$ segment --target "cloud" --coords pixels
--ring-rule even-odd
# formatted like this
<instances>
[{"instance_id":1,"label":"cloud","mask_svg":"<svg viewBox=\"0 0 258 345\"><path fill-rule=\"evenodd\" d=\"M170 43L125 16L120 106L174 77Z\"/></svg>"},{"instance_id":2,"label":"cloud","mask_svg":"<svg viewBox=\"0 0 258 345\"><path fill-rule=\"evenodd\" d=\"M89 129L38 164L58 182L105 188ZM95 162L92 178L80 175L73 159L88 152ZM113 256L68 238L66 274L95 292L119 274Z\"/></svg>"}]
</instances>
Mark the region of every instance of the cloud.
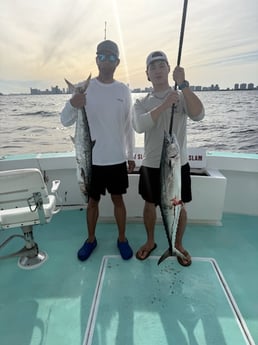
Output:
<instances>
[{"instance_id":1,"label":"cloud","mask_svg":"<svg viewBox=\"0 0 258 345\"><path fill-rule=\"evenodd\" d=\"M0 75L3 80L42 80L49 84L63 83L63 78L67 77L74 81L82 79L90 72L97 73L95 62L96 44L104 38L104 27L107 22L107 38L117 41L121 50L121 62L116 77L136 87L142 87L148 85L145 74L145 59L150 50L161 49L167 53L172 66L176 64L183 4L183 0L164 0L159 4L153 0L112 0L108 1L94 0L60 0L39 2L34 0L19 1L15 0L0 0ZM220 69L226 67L233 73L226 77L232 85L238 72L241 78L252 76L254 83L258 84L258 76L254 72L258 62L257 56L258 46L257 37L258 27L257 0L208 0L190 0L188 6L182 54L182 65L198 78L204 68L207 80L217 76L213 83L222 83Z\"/></svg>"}]
</instances>

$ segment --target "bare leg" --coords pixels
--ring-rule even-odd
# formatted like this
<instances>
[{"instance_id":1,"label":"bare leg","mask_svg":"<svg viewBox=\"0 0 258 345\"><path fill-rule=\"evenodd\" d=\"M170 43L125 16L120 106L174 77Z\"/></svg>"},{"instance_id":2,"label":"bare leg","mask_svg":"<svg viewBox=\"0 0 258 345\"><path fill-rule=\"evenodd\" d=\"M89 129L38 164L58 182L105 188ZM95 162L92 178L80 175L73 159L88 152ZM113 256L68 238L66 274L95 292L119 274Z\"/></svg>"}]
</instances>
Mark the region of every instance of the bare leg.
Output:
<instances>
[{"instance_id":1,"label":"bare leg","mask_svg":"<svg viewBox=\"0 0 258 345\"><path fill-rule=\"evenodd\" d=\"M116 221L118 229L118 238L119 242L125 242L126 240L125 232L126 224L126 210L122 195L111 195L111 197L114 207L114 214Z\"/></svg>"},{"instance_id":2,"label":"bare leg","mask_svg":"<svg viewBox=\"0 0 258 345\"><path fill-rule=\"evenodd\" d=\"M95 239L95 231L98 218L99 214L99 201L97 201L91 198L89 198L89 201L87 209L87 218L88 236L88 242L93 242Z\"/></svg>"},{"instance_id":3,"label":"bare leg","mask_svg":"<svg viewBox=\"0 0 258 345\"><path fill-rule=\"evenodd\" d=\"M186 264L191 261L191 257L190 256L185 250L182 243L183 239L183 236L186 228L187 220L187 213L185 208L183 207L182 207L179 218L179 219L176 238L175 245L175 246L179 251L183 253L187 253L186 258L187 256L187 260L183 260L183 263Z\"/></svg>"},{"instance_id":4,"label":"bare leg","mask_svg":"<svg viewBox=\"0 0 258 345\"><path fill-rule=\"evenodd\" d=\"M143 213L144 223L147 235L147 240L145 244L139 249L136 256L140 259L144 260L149 254L149 252L153 249L155 245L154 238L154 233L156 221L156 208L154 203L150 203L146 201L145 202Z\"/></svg>"},{"instance_id":5,"label":"bare leg","mask_svg":"<svg viewBox=\"0 0 258 345\"><path fill-rule=\"evenodd\" d=\"M86 220L88 231L88 237L81 248L78 251L77 256L80 261L84 261L88 259L97 245L97 241L95 238L95 230L99 212L98 209L98 205L99 201L95 201L94 199L90 198L86 212Z\"/></svg>"}]
</instances>

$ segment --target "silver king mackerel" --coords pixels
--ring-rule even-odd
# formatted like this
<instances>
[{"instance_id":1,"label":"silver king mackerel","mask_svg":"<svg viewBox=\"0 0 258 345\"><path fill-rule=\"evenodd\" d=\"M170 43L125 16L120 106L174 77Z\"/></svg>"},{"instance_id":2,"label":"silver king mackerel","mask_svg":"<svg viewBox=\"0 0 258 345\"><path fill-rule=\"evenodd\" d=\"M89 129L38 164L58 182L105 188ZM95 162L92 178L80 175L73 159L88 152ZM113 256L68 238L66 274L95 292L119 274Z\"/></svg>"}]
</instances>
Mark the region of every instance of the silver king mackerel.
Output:
<instances>
[{"instance_id":1,"label":"silver king mackerel","mask_svg":"<svg viewBox=\"0 0 258 345\"><path fill-rule=\"evenodd\" d=\"M78 111L78 117L76 123L75 131L75 135L72 139L75 147L76 160L77 168L77 177L81 192L85 203L88 203L89 195L89 190L91 181L92 159L92 151L95 141L92 141L90 131L87 115L85 108L85 106ZM85 93L90 81L91 75L89 75L88 79L77 84L73 84L65 79L66 82L70 90L74 93Z\"/></svg>"},{"instance_id":2,"label":"silver king mackerel","mask_svg":"<svg viewBox=\"0 0 258 345\"><path fill-rule=\"evenodd\" d=\"M176 236L180 213L182 208L181 191L181 167L180 150L176 135L172 132L171 136L165 130L164 135L160 166L160 177L161 193L160 208L165 231L168 241L169 247L163 254L158 261L158 265L167 258L175 255L185 259L185 256L179 251L175 247Z\"/></svg>"}]
</instances>

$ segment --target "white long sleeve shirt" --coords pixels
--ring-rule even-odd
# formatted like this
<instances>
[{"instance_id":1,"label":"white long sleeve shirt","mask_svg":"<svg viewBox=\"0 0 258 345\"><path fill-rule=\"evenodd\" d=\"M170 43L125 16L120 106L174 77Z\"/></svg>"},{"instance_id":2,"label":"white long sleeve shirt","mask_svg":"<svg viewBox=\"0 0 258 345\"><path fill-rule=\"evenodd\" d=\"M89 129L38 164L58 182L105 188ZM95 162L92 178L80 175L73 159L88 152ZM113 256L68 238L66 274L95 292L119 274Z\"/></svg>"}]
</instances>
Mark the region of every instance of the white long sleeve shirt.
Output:
<instances>
[{"instance_id":1,"label":"white long sleeve shirt","mask_svg":"<svg viewBox=\"0 0 258 345\"><path fill-rule=\"evenodd\" d=\"M110 165L123 163L127 160L133 160L134 138L134 131L132 127L132 102L130 90L126 85L118 81L108 84L101 83L95 78L90 81L86 94L86 104L85 108L87 115L91 134L91 138L95 143L93 150L93 165ZM65 126L71 126L77 120L78 114L78 109L73 107L68 100L65 106L61 113L61 123Z\"/></svg>"},{"instance_id":2,"label":"white long sleeve shirt","mask_svg":"<svg viewBox=\"0 0 258 345\"><path fill-rule=\"evenodd\" d=\"M133 126L137 133L144 133L144 155L142 165L145 166L159 169L164 135L164 131L169 132L169 128L171 116L171 109L168 109L160 115L157 121L153 121L150 111L165 101L163 97L166 92L161 92L159 99L150 93L145 97L141 99L137 99L134 106ZM188 161L187 152L187 119L189 116L192 120L197 121L201 120L204 116L204 110L197 116L190 116L188 113L186 104L182 92L179 92L179 100L175 108L173 119L173 131L177 138L180 148L181 165L185 165Z\"/></svg>"}]
</instances>

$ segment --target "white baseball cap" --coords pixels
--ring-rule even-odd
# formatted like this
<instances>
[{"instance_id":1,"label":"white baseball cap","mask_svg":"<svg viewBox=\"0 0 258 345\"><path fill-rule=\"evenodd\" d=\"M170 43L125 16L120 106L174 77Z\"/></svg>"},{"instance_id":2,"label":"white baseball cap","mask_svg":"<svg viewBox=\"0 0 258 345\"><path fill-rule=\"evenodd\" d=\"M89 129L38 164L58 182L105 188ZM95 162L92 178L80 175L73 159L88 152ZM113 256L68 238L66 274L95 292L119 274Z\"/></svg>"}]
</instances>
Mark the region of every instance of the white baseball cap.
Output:
<instances>
[{"instance_id":1,"label":"white baseball cap","mask_svg":"<svg viewBox=\"0 0 258 345\"><path fill-rule=\"evenodd\" d=\"M164 61L169 65L167 57L165 53L161 51L155 51L151 53L147 56L146 63L147 69L148 67L152 62L157 61L159 60Z\"/></svg>"}]
</instances>

